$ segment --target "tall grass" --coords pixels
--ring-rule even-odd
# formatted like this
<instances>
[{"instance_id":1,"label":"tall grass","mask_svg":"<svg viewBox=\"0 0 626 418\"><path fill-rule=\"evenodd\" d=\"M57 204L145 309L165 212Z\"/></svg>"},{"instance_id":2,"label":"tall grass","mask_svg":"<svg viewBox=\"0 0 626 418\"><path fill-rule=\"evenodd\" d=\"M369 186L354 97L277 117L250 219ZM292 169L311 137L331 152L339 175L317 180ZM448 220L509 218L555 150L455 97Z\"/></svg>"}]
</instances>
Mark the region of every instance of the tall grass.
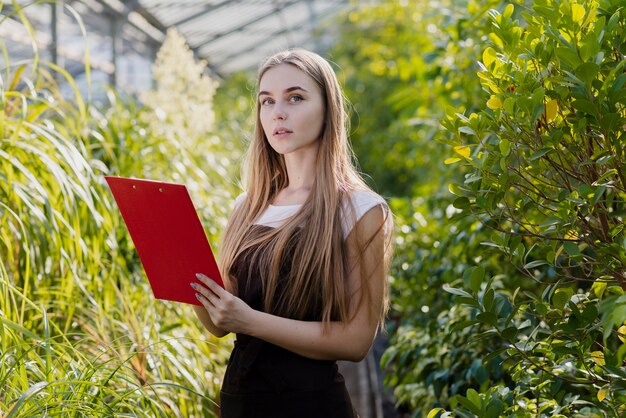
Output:
<instances>
[{"instance_id":1,"label":"tall grass","mask_svg":"<svg viewBox=\"0 0 626 418\"><path fill-rule=\"evenodd\" d=\"M154 300L133 246L102 176L108 174L178 180L188 183L212 239L221 230L234 187L222 167L206 167L207 151L199 137L192 147L185 147L175 138L155 134L153 111L131 100L122 100L111 90L109 106L99 110L85 101L76 88L72 98L63 97L53 75L74 86L72 77L62 69L40 60L35 49L30 63L12 66L6 53L0 88L0 417L60 416L215 416L218 390L231 340L215 340L204 334L189 306ZM221 145L213 140L211 153L219 155Z\"/></svg>"}]
</instances>

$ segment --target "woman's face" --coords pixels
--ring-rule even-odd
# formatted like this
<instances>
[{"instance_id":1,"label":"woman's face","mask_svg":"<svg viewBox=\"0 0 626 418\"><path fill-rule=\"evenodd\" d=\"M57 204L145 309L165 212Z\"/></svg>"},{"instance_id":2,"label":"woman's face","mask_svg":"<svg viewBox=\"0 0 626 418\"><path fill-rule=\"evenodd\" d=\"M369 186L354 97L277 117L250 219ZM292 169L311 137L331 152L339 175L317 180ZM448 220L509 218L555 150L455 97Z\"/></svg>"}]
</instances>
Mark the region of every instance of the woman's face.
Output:
<instances>
[{"instance_id":1,"label":"woman's face","mask_svg":"<svg viewBox=\"0 0 626 418\"><path fill-rule=\"evenodd\" d=\"M267 70L262 77L259 84L260 121L266 136L272 148L279 154L302 153L316 152L319 145L319 140L324 119L324 105L322 93L313 79L295 66L288 64L281 64Z\"/></svg>"}]
</instances>

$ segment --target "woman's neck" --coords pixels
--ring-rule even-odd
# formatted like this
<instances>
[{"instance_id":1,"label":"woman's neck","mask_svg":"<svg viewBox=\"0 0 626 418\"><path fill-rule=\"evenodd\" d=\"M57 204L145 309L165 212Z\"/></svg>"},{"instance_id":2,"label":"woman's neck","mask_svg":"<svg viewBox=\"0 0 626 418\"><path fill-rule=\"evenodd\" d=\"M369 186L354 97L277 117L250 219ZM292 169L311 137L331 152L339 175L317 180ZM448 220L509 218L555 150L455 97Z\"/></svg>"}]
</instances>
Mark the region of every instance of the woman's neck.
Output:
<instances>
[{"instance_id":1,"label":"woman's neck","mask_svg":"<svg viewBox=\"0 0 626 418\"><path fill-rule=\"evenodd\" d=\"M315 182L316 170L316 154L308 153L309 154L297 153L285 155L285 162L288 178L288 185L278 193L274 200L274 203L290 204L299 203L304 203L313 187Z\"/></svg>"},{"instance_id":2,"label":"woman's neck","mask_svg":"<svg viewBox=\"0 0 626 418\"><path fill-rule=\"evenodd\" d=\"M301 191L305 191L308 193L312 188L315 182L317 159L317 149L312 149L305 153L294 153L285 155L285 162L288 178L288 186L284 188L294 192Z\"/></svg>"}]
</instances>

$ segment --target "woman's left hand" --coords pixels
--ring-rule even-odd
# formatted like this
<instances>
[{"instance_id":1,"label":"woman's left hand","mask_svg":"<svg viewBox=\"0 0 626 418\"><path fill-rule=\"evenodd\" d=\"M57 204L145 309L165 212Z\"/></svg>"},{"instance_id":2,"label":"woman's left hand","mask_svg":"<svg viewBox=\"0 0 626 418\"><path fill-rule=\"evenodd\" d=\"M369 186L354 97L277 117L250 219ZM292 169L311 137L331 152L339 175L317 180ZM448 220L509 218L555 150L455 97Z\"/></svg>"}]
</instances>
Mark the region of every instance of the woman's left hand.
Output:
<instances>
[{"instance_id":1,"label":"woman's left hand","mask_svg":"<svg viewBox=\"0 0 626 418\"><path fill-rule=\"evenodd\" d=\"M243 301L220 286L214 281L202 273L198 273L195 277L206 286L202 286L196 283L191 283L192 288L197 292L196 296L202 304L209 314L214 325L226 331L237 333L246 333L246 327L250 325L251 315L254 311Z\"/></svg>"}]
</instances>

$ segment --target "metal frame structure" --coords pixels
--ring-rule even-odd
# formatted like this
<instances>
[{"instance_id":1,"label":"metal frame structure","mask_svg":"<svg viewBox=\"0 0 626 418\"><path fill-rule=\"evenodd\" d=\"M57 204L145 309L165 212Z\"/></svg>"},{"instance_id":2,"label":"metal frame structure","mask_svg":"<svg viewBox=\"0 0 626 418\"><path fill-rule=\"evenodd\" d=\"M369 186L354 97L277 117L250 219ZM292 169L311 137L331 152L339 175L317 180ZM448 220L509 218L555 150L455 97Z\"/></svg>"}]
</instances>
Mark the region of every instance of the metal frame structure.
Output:
<instances>
[{"instance_id":1,"label":"metal frame structure","mask_svg":"<svg viewBox=\"0 0 626 418\"><path fill-rule=\"evenodd\" d=\"M207 61L207 69L215 78L221 78L233 72L254 69L264 57L278 50L291 47L302 47L322 53L333 41L333 27L328 18L350 10L357 3L348 0L98 0L57 0L57 2L29 5L23 10L37 9L34 25L41 39L37 39L41 51L46 51L47 59L64 67L74 76L79 76L84 64L77 44L84 44L76 19L71 16L70 9L75 9L83 21L88 33L92 68L104 74L103 82L116 86L129 74L120 74L123 58L130 54L149 63L153 62L159 47L165 38L168 28L175 27L187 40L196 57ZM25 54L30 40L15 33L15 29L0 26L0 38L22 42ZM11 15L12 1L3 0L2 15ZM33 2L18 1L22 6ZM14 24L19 21L13 15Z\"/></svg>"}]
</instances>

